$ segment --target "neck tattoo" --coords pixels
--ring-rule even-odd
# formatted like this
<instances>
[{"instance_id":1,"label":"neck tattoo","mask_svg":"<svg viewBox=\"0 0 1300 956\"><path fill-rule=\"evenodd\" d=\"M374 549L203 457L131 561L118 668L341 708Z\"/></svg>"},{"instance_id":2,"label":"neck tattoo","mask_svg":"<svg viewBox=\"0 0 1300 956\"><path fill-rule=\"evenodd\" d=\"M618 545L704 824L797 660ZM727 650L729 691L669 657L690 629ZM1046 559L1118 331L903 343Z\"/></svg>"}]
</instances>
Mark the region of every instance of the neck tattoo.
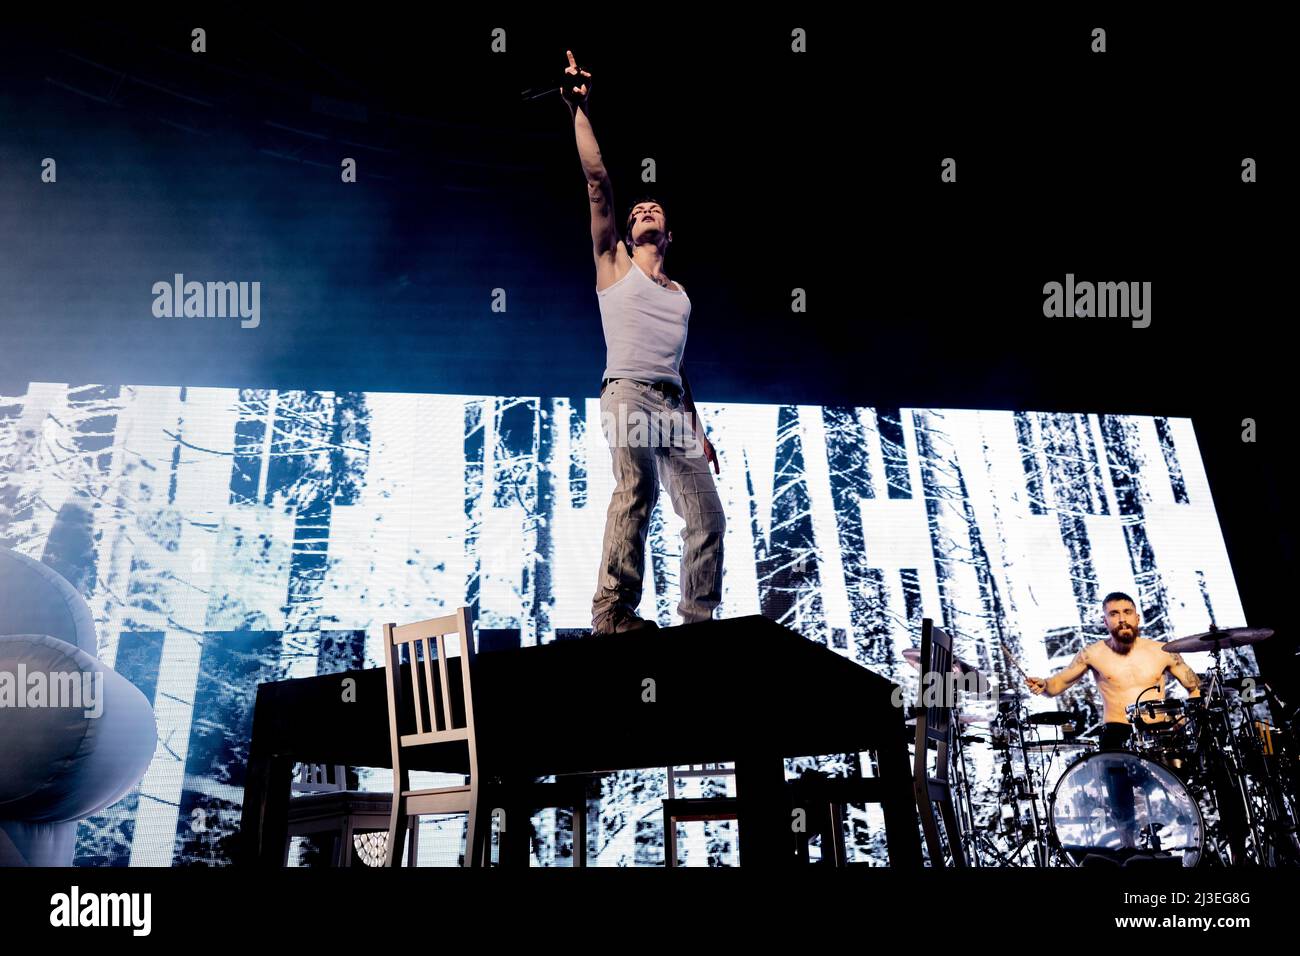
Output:
<instances>
[{"instance_id":1,"label":"neck tattoo","mask_svg":"<svg viewBox=\"0 0 1300 956\"><path fill-rule=\"evenodd\" d=\"M676 291L672 289L672 282L662 271L656 275L649 272L648 268L642 267L641 268L634 258L633 261L647 277L669 291Z\"/></svg>"}]
</instances>

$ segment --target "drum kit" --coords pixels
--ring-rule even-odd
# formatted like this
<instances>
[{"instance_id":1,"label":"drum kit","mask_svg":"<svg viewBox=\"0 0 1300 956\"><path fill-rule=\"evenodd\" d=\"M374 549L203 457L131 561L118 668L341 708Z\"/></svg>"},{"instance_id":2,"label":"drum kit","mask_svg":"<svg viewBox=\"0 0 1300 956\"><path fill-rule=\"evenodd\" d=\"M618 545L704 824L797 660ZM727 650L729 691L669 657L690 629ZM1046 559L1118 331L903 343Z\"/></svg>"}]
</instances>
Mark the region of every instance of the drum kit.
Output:
<instances>
[{"instance_id":1,"label":"drum kit","mask_svg":"<svg viewBox=\"0 0 1300 956\"><path fill-rule=\"evenodd\" d=\"M1005 689L998 697L996 715L954 714L951 776L962 845L968 863L979 866L1163 865L1167 867L1300 865L1300 754L1295 735L1300 729L1295 707L1282 701L1263 680L1241 673L1235 654L1225 660L1222 652L1268 640L1272 630L1232 627L1165 642L1169 652L1211 652L1214 663L1202 678L1200 697L1160 699L1160 687L1150 689L1126 709L1131 732L1127 744L1102 743L1103 724L1087 709L1030 713L1027 690ZM988 743L999 772L994 811L977 814L970 744ZM954 670L972 674L970 665L954 660Z\"/></svg>"}]
</instances>

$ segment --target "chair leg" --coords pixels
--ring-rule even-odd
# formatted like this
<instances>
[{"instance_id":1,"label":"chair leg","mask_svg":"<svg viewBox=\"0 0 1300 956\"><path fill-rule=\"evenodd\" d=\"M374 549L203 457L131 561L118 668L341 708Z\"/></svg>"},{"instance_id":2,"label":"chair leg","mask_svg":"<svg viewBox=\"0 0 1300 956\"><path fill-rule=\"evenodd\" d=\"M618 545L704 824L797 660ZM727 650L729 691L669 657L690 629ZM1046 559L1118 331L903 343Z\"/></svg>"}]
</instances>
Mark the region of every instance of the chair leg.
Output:
<instances>
[{"instance_id":1,"label":"chair leg","mask_svg":"<svg viewBox=\"0 0 1300 956\"><path fill-rule=\"evenodd\" d=\"M409 818L406 844L407 842L408 865L412 867L417 866L418 852L419 824L419 817Z\"/></svg>"},{"instance_id":2,"label":"chair leg","mask_svg":"<svg viewBox=\"0 0 1300 956\"><path fill-rule=\"evenodd\" d=\"M674 868L678 866L676 820L671 811L665 808L664 819L665 867Z\"/></svg>"},{"instance_id":3,"label":"chair leg","mask_svg":"<svg viewBox=\"0 0 1300 956\"><path fill-rule=\"evenodd\" d=\"M830 823L829 845L832 865L838 868L846 865L846 850L844 836L844 805L832 802L829 807Z\"/></svg>"},{"instance_id":4,"label":"chair leg","mask_svg":"<svg viewBox=\"0 0 1300 956\"><path fill-rule=\"evenodd\" d=\"M929 813L922 819L924 834L926 839L927 849L931 859L931 865L936 868L947 868L947 862L944 858L942 840L938 826L937 818L931 806Z\"/></svg>"},{"instance_id":5,"label":"chair leg","mask_svg":"<svg viewBox=\"0 0 1300 956\"><path fill-rule=\"evenodd\" d=\"M947 794L941 802L941 810L944 828L953 857L953 868L966 868L966 861L951 795Z\"/></svg>"},{"instance_id":6,"label":"chair leg","mask_svg":"<svg viewBox=\"0 0 1300 956\"><path fill-rule=\"evenodd\" d=\"M480 865L480 859L478 849L481 839L478 829L482 826L479 809L476 805L476 801L471 801L467 816L465 858L464 867L476 867Z\"/></svg>"},{"instance_id":7,"label":"chair leg","mask_svg":"<svg viewBox=\"0 0 1300 956\"><path fill-rule=\"evenodd\" d=\"M587 806L584 794L574 807L573 822L573 843L574 867L586 867L586 852Z\"/></svg>"},{"instance_id":8,"label":"chair leg","mask_svg":"<svg viewBox=\"0 0 1300 956\"><path fill-rule=\"evenodd\" d=\"M466 867L488 867L491 862L491 840L494 817L492 804L494 795L499 792L491 786L475 786L472 792L466 832Z\"/></svg>"},{"instance_id":9,"label":"chair leg","mask_svg":"<svg viewBox=\"0 0 1300 956\"><path fill-rule=\"evenodd\" d=\"M401 866L402 847L405 842L405 837L408 824L408 816L405 812L404 802L400 794L394 794L388 837L384 862L385 867Z\"/></svg>"},{"instance_id":10,"label":"chair leg","mask_svg":"<svg viewBox=\"0 0 1300 956\"><path fill-rule=\"evenodd\" d=\"M336 834L338 844L335 850L334 867L347 867L351 865L352 834L353 830L351 818L345 817L340 822L340 827Z\"/></svg>"}]
</instances>

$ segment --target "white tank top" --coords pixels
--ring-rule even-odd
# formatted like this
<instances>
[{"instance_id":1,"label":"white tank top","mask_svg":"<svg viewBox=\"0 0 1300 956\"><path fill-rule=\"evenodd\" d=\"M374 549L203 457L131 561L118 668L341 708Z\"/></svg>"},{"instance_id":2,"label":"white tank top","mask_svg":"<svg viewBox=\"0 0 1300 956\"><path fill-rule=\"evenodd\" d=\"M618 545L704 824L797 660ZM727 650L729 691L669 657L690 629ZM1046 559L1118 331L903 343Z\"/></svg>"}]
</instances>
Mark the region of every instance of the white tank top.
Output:
<instances>
[{"instance_id":1,"label":"white tank top","mask_svg":"<svg viewBox=\"0 0 1300 956\"><path fill-rule=\"evenodd\" d=\"M629 378L652 382L665 380L681 388L679 369L685 348L691 304L686 292L668 289L653 281L634 260L627 274L606 289L596 289L607 350L607 364L602 378Z\"/></svg>"}]
</instances>

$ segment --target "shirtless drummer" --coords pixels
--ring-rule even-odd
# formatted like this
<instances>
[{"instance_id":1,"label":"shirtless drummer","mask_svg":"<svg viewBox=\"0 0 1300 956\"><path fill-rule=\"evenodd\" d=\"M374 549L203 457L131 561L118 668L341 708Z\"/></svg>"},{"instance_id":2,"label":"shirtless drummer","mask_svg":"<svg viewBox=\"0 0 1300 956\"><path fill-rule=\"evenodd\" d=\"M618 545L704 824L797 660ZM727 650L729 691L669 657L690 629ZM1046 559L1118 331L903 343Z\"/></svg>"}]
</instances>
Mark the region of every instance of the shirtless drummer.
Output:
<instances>
[{"instance_id":1,"label":"shirtless drummer","mask_svg":"<svg viewBox=\"0 0 1300 956\"><path fill-rule=\"evenodd\" d=\"M1112 592L1103 599L1103 619L1109 632L1107 639L1094 642L1080 650L1068 666L1050 678L1026 677L1026 683L1033 694L1058 695L1081 679L1085 672L1091 670L1104 700L1105 710L1100 745L1101 750L1123 749L1128 742L1132 730L1125 710L1142 696L1144 701L1165 698L1165 671L1169 672L1195 698L1200 696L1199 678L1178 653L1166 651L1162 643L1141 637L1138 611L1133 600L1124 592Z\"/></svg>"}]
</instances>

